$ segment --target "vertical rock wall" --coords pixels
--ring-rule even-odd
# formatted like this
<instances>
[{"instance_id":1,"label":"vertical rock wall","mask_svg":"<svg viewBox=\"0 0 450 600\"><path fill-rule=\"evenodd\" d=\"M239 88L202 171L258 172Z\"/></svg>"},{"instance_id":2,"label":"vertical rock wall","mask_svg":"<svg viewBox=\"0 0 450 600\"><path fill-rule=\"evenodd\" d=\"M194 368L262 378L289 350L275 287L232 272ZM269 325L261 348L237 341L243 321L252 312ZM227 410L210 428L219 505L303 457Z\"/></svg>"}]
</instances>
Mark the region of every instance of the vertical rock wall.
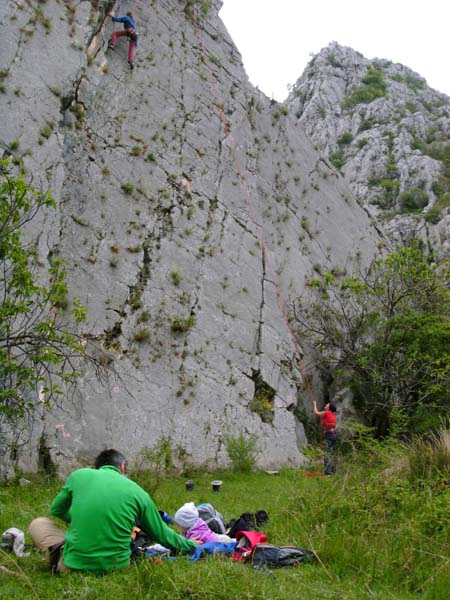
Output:
<instances>
[{"instance_id":1,"label":"vertical rock wall","mask_svg":"<svg viewBox=\"0 0 450 600\"><path fill-rule=\"evenodd\" d=\"M113 26L106 14L111 2L20 1L3 4L0 48L3 89L0 99L3 114L8 113L0 134L1 145L37 184L50 188L58 202L58 210L35 221L31 235L37 239L43 262L54 252L67 259L69 290L89 309L85 335L109 354L118 376L106 383L86 372L75 396L44 417L36 428L36 440L43 431L53 460L66 469L92 456L105 447L118 447L133 457L141 449L169 439L176 462L227 465L226 436L257 435L260 466L300 465L304 431L293 410L309 399L298 394L302 378L277 297L277 285L285 302L301 292L312 270L344 270L374 254L380 238L335 168L318 156L302 130L284 107L268 99L249 83L238 52L218 16L220 3L156 0L136 4L139 43L135 70L128 69L126 39L120 39L114 52L105 48ZM21 456L24 467L35 464L37 441ZM120 1L115 8L123 13L134 4Z\"/></svg>"}]
</instances>

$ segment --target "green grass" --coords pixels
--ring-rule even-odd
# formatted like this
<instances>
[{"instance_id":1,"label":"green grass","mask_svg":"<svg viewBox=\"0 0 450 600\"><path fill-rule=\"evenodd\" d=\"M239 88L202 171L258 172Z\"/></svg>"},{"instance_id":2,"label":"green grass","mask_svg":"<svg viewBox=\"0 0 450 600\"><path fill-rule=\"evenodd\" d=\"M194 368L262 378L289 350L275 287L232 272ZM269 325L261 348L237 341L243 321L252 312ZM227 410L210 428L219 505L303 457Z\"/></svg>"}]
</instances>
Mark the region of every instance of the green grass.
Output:
<instances>
[{"instance_id":1,"label":"green grass","mask_svg":"<svg viewBox=\"0 0 450 600\"><path fill-rule=\"evenodd\" d=\"M405 451L398 448L378 446L341 459L336 476L327 478L305 478L303 470L281 470L279 475L269 475L263 472L244 474L230 471L169 477L160 481L153 496L157 506L172 515L185 501L210 502L228 519L239 516L242 512L266 509L271 519L264 529L270 543L282 545L298 545L314 550L320 559L316 564L263 572L253 572L251 565L234 563L229 558L213 557L194 563L183 557L159 564L143 560L126 570L101 577L80 573L57 576L50 576L46 563L35 550L21 560L2 553L0 563L18 574L16 578L0 573L1 599L78 599L113 598L117 600L133 598L147 599L244 600L248 599L275 600L297 599L308 600L442 600L447 597L450 583L450 474L445 463L443 471L430 473L424 481L411 478ZM0 529L16 526L25 531L32 518L45 515L61 483L43 482L36 477L30 487L4 486L0 489ZM223 482L220 493L212 493L211 482L220 478ZM195 483L192 493L185 490L185 479L193 479ZM149 473L143 473L141 483L148 482Z\"/></svg>"}]
</instances>

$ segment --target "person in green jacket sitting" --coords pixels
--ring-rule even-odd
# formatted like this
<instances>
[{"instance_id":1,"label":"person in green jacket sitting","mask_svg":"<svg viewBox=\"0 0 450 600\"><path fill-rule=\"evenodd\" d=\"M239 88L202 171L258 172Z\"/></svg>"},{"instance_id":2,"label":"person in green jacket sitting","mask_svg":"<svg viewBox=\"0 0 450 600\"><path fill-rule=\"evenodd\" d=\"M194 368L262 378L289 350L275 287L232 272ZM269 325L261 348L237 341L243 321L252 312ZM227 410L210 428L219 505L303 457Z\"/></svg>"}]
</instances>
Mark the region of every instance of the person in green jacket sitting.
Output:
<instances>
[{"instance_id":1,"label":"person in green jacket sitting","mask_svg":"<svg viewBox=\"0 0 450 600\"><path fill-rule=\"evenodd\" d=\"M69 476L61 490L51 504L50 513L69 524L67 530L56 524L52 519L44 517L33 519L28 530L34 545L48 556L55 570L59 572L74 570L100 573L126 568L130 563L131 550L130 545L132 528L138 521L143 530L156 542L176 552L188 553L196 548L196 543L178 534L163 521L152 499L140 486L125 476L126 459L118 450L111 449L100 452L95 461L95 468L82 468L75 471ZM62 553L56 552L62 548Z\"/></svg>"}]
</instances>

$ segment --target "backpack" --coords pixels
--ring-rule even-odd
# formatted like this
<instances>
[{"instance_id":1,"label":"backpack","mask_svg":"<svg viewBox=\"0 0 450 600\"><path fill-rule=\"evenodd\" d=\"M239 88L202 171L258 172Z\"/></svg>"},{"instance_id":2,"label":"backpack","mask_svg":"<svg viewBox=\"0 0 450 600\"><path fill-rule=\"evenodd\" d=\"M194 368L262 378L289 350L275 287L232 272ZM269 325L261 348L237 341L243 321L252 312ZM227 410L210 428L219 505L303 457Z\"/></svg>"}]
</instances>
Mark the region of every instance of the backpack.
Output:
<instances>
[{"instance_id":1,"label":"backpack","mask_svg":"<svg viewBox=\"0 0 450 600\"><path fill-rule=\"evenodd\" d=\"M296 566L317 560L316 555L311 551L304 548L289 546L277 546L269 544L257 544L253 549L250 559L251 559L254 569L269 568L292 566Z\"/></svg>"},{"instance_id":2,"label":"backpack","mask_svg":"<svg viewBox=\"0 0 450 600\"><path fill-rule=\"evenodd\" d=\"M148 535L137 526L135 526L132 531L132 535L130 544L131 554L130 560L133 562L141 556L145 555L147 548L154 542Z\"/></svg>"},{"instance_id":3,"label":"backpack","mask_svg":"<svg viewBox=\"0 0 450 600\"><path fill-rule=\"evenodd\" d=\"M224 534L226 530L225 522L223 517L212 505L207 503L204 503L197 506L198 513L200 518L207 524L212 531L218 534Z\"/></svg>"},{"instance_id":4,"label":"backpack","mask_svg":"<svg viewBox=\"0 0 450 600\"><path fill-rule=\"evenodd\" d=\"M267 541L267 537L264 533L253 531L239 531L235 534L238 541L232 556L232 560L237 561L244 561L252 555L253 550L258 544L262 544Z\"/></svg>"},{"instance_id":5,"label":"backpack","mask_svg":"<svg viewBox=\"0 0 450 600\"><path fill-rule=\"evenodd\" d=\"M264 510L259 510L254 513L249 513L247 512L240 515L239 519L232 519L229 524L230 528L228 534L231 538L235 538L237 531L258 531L261 526L269 521L269 517L268 513Z\"/></svg>"}]
</instances>

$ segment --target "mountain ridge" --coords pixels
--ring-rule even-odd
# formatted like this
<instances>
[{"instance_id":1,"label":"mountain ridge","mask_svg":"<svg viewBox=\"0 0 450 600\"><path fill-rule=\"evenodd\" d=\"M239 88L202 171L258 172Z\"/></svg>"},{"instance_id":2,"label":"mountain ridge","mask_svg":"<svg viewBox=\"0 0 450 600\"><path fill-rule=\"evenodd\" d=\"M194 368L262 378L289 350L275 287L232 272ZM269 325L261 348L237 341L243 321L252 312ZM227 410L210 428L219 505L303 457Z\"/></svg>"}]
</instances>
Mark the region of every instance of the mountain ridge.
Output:
<instances>
[{"instance_id":1,"label":"mountain ridge","mask_svg":"<svg viewBox=\"0 0 450 600\"><path fill-rule=\"evenodd\" d=\"M367 59L354 50L333 42L315 56L296 83L286 103L310 137L319 153L331 161L342 173L356 197L376 217L381 219L386 230L394 240L403 243L410 243L412 239L420 239L438 255L448 256L449 246L447 231L449 227L448 209L450 205L450 99L447 95L431 89L426 83L425 79L407 67L384 59Z\"/></svg>"}]
</instances>

